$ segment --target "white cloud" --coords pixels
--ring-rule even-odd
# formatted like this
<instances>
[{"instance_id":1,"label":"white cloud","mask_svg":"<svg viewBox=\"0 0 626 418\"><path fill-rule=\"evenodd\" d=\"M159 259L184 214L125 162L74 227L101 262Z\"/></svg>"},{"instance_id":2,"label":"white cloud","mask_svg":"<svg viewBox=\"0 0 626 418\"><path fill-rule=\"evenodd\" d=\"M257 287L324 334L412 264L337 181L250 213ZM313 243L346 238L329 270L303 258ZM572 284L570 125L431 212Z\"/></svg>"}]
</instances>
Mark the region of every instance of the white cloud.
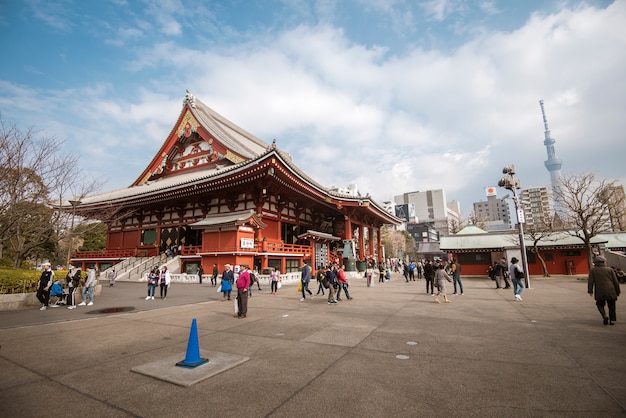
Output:
<instances>
[{"instance_id":1,"label":"white cloud","mask_svg":"<svg viewBox=\"0 0 626 418\"><path fill-rule=\"evenodd\" d=\"M98 143L99 147L80 146L95 162L92 167L114 177L113 183L124 186L134 180L168 135L178 115L185 87L216 111L269 143L276 137L280 148L293 154L296 164L321 184L342 186L357 182L361 191L383 201L408 191L444 188L449 199L460 200L467 215L472 202L484 198L483 187L497 183L504 165L515 162L524 187L547 185L550 177L544 166L543 125L538 99L544 99L558 155L564 160L563 172L595 171L600 177L623 178L626 85L622 78L626 63L625 1L617 1L605 10L584 6L547 15L534 14L524 26L512 32L483 32L450 52L414 48L403 55L391 55L386 48L365 46L349 39L343 29L325 24L318 26L297 26L279 33L261 32L239 43L199 48L177 40L177 26L184 29L187 16L174 14L175 25L164 31L174 38L140 50L125 70L147 76L140 87L121 97L112 84L61 92L32 90L13 84L0 84L0 104L3 108L14 101L22 111L56 104L58 112L67 111L89 123L79 128L79 121L67 121L63 131L58 118L53 126L65 135L74 134ZM459 1L426 1L434 19L442 19L463 5ZM167 2L161 10L151 9L160 24L178 2ZM129 174L106 171L110 160L123 162ZM54 109L36 121L48 128ZM497 13L492 2L482 2L482 8ZM126 32L127 37L139 36L139 30ZM332 14L332 4L319 7Z\"/></svg>"}]
</instances>

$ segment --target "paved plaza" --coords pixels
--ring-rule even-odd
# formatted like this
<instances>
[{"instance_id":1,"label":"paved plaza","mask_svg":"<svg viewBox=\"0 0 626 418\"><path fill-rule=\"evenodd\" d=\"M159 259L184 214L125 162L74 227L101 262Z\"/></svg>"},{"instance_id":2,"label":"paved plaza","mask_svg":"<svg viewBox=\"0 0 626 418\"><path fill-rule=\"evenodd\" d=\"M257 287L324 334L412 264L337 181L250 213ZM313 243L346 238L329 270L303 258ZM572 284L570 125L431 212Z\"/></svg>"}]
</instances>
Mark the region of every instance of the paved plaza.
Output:
<instances>
[{"instance_id":1,"label":"paved plaza","mask_svg":"<svg viewBox=\"0 0 626 418\"><path fill-rule=\"evenodd\" d=\"M497 290L489 278L464 278L465 295L450 296L451 304L437 304L425 292L425 280L408 283L396 273L389 282L368 288L363 279L352 279L350 289L354 299L330 306L322 296L302 302L294 284L283 286L277 295L271 295L267 286L253 292L247 319L235 319L233 302L225 302L210 284L172 284L166 300L145 301L145 283L120 283L103 289L94 306L68 310L63 307L40 312L37 307L0 313L0 417L78 416L82 417L366 417L601 417L626 416L626 306L623 296L617 303L618 323L614 326L604 326L582 277L532 278L532 288L523 292L523 302L515 302L511 290ZM197 324L197 339L202 355L217 364L224 355L246 359L237 365L187 387L132 371L165 359L185 359L193 318Z\"/></svg>"}]
</instances>

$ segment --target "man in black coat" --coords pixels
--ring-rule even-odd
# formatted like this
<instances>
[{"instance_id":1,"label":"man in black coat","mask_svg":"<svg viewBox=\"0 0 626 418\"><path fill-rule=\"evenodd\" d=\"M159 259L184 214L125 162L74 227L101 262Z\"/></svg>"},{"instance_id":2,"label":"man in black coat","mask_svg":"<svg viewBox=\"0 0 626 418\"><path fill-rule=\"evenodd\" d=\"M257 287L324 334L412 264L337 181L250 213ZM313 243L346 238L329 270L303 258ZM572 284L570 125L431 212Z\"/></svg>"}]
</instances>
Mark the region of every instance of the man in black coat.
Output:
<instances>
[{"instance_id":1,"label":"man in black coat","mask_svg":"<svg viewBox=\"0 0 626 418\"><path fill-rule=\"evenodd\" d=\"M616 301L620 293L620 287L615 273L611 268L606 266L606 258L603 256L597 256L594 260L594 267L590 270L588 278L588 294L593 297L595 289L595 298L597 307L602 316L604 325L610 324L613 325L616 321ZM605 304L608 305L609 317L606 316L605 308Z\"/></svg>"},{"instance_id":2,"label":"man in black coat","mask_svg":"<svg viewBox=\"0 0 626 418\"><path fill-rule=\"evenodd\" d=\"M424 277L426 281L426 292L428 295L429 291L429 286L430 288L430 295L434 294L433 283L434 285L434 269L431 260L427 259L425 262L424 267Z\"/></svg>"}]
</instances>

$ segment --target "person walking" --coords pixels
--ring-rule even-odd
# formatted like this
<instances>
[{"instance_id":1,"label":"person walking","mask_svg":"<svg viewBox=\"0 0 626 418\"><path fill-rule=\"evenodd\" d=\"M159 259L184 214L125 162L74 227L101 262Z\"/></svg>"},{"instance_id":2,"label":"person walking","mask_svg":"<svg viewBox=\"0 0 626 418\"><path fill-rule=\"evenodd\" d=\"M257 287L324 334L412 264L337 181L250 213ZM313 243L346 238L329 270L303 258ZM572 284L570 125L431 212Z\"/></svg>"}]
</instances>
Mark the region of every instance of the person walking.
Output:
<instances>
[{"instance_id":1,"label":"person walking","mask_svg":"<svg viewBox=\"0 0 626 418\"><path fill-rule=\"evenodd\" d=\"M94 291L97 284L96 276L96 272L94 268L88 268L87 277L84 286L82 290L82 302L77 306L92 306L94 303ZM89 301L87 304L87 299Z\"/></svg>"},{"instance_id":2,"label":"person walking","mask_svg":"<svg viewBox=\"0 0 626 418\"><path fill-rule=\"evenodd\" d=\"M75 291L79 288L82 277L81 278L82 273L80 268L73 270L73 266L66 279L68 284L68 294L67 303L70 310L76 309Z\"/></svg>"},{"instance_id":3,"label":"person walking","mask_svg":"<svg viewBox=\"0 0 626 418\"><path fill-rule=\"evenodd\" d=\"M372 263L368 262L365 273L366 279L367 287L372 287L373 285L374 270L374 266Z\"/></svg>"},{"instance_id":4,"label":"person walking","mask_svg":"<svg viewBox=\"0 0 626 418\"><path fill-rule=\"evenodd\" d=\"M411 260L408 265L408 280L411 281L415 281L415 265L414 261Z\"/></svg>"},{"instance_id":5,"label":"person walking","mask_svg":"<svg viewBox=\"0 0 626 418\"><path fill-rule=\"evenodd\" d=\"M317 270L316 277L317 283L318 281L318 289L316 295L317 296L321 293L323 297L325 293L324 290L324 285L323 285L325 277L325 272L323 267L319 266Z\"/></svg>"},{"instance_id":6,"label":"person walking","mask_svg":"<svg viewBox=\"0 0 626 418\"><path fill-rule=\"evenodd\" d=\"M278 271L273 267L271 267L270 276L271 292L274 296L277 292L278 288L278 284L280 280L280 275Z\"/></svg>"},{"instance_id":7,"label":"person walking","mask_svg":"<svg viewBox=\"0 0 626 418\"><path fill-rule=\"evenodd\" d=\"M509 275L513 284L514 292L514 297L515 301L522 301L521 294L525 288L524 284L524 280L525 274L522 268L518 263L519 261L516 257L512 257L510 266L509 267Z\"/></svg>"},{"instance_id":8,"label":"person walking","mask_svg":"<svg viewBox=\"0 0 626 418\"><path fill-rule=\"evenodd\" d=\"M340 295L342 288L345 295L348 300L352 300L348 290L349 284L348 280L345 274L345 266L341 265L337 272L337 279L338 285L336 301L341 301Z\"/></svg>"},{"instance_id":9,"label":"person walking","mask_svg":"<svg viewBox=\"0 0 626 418\"><path fill-rule=\"evenodd\" d=\"M588 292L591 297L595 296L596 306L602 317L604 325L614 325L616 321L616 302L620 293L620 286L616 275L612 268L606 266L606 258L603 256L596 256L594 259L594 265L590 271L588 277ZM609 316L607 317L605 310L605 305L608 305Z\"/></svg>"},{"instance_id":10,"label":"person walking","mask_svg":"<svg viewBox=\"0 0 626 418\"><path fill-rule=\"evenodd\" d=\"M509 276L509 268L507 268L506 259L502 257L498 265L496 276L496 282L497 288L509 289L511 286L508 280ZM505 287L502 287L502 282L504 282Z\"/></svg>"},{"instance_id":11,"label":"person walking","mask_svg":"<svg viewBox=\"0 0 626 418\"><path fill-rule=\"evenodd\" d=\"M499 288L499 277L497 282L496 279L498 276L498 264L499 263L495 262L492 264L494 265L489 267L488 271L488 275L491 280L495 282L497 287L495 288Z\"/></svg>"},{"instance_id":12,"label":"person walking","mask_svg":"<svg viewBox=\"0 0 626 418\"><path fill-rule=\"evenodd\" d=\"M436 297L434 301L436 303L441 303L439 297L443 295L445 303L450 303L450 301L447 297L446 286L446 282L452 282L452 278L446 273L444 264L441 263L435 273L435 281L438 287L438 292Z\"/></svg>"},{"instance_id":13,"label":"person walking","mask_svg":"<svg viewBox=\"0 0 626 418\"><path fill-rule=\"evenodd\" d=\"M159 275L159 271L158 268L153 268L150 272L148 276L148 293L145 299L146 300L154 300L154 298L155 290L158 284Z\"/></svg>"},{"instance_id":14,"label":"person walking","mask_svg":"<svg viewBox=\"0 0 626 418\"><path fill-rule=\"evenodd\" d=\"M434 293L434 279L435 273L434 268L431 262L428 258L425 262L424 269L424 276L426 283L426 294L428 294L429 292L429 286L430 284L430 294L433 295Z\"/></svg>"},{"instance_id":15,"label":"person walking","mask_svg":"<svg viewBox=\"0 0 626 418\"><path fill-rule=\"evenodd\" d=\"M197 275L198 273L199 280L199 284L203 284L202 283L204 272L202 265L200 264L198 268Z\"/></svg>"},{"instance_id":16,"label":"person walking","mask_svg":"<svg viewBox=\"0 0 626 418\"><path fill-rule=\"evenodd\" d=\"M220 287L224 297L223 300L231 300L231 296L232 286L234 283L234 273L231 268L231 264L226 264L224 272L222 273L222 277Z\"/></svg>"},{"instance_id":17,"label":"person walking","mask_svg":"<svg viewBox=\"0 0 626 418\"><path fill-rule=\"evenodd\" d=\"M214 288L217 284L217 280L219 275L219 272L218 267L216 263L213 264L213 269L211 279L211 283Z\"/></svg>"},{"instance_id":18,"label":"person walking","mask_svg":"<svg viewBox=\"0 0 626 418\"><path fill-rule=\"evenodd\" d=\"M458 294L462 295L464 294L463 289L463 287L460 274L461 270L461 266L456 259L452 259L451 269L454 287L454 295ZM457 282L459 287L459 291L457 293Z\"/></svg>"},{"instance_id":19,"label":"person walking","mask_svg":"<svg viewBox=\"0 0 626 418\"><path fill-rule=\"evenodd\" d=\"M252 298L252 288L256 280L256 277L251 270L248 269L249 279L249 285L247 295L248 293L248 298ZM243 266L242 268L242 273L243 271Z\"/></svg>"},{"instance_id":20,"label":"person walking","mask_svg":"<svg viewBox=\"0 0 626 418\"><path fill-rule=\"evenodd\" d=\"M332 267L333 266L328 266L325 275L326 280L328 284L328 304L337 304L337 301L335 297L335 287L337 286L337 282L336 273Z\"/></svg>"},{"instance_id":21,"label":"person walking","mask_svg":"<svg viewBox=\"0 0 626 418\"><path fill-rule=\"evenodd\" d=\"M385 267L383 263L381 262L380 261L378 266L379 272L379 283L384 283L385 281Z\"/></svg>"},{"instance_id":22,"label":"person walking","mask_svg":"<svg viewBox=\"0 0 626 418\"><path fill-rule=\"evenodd\" d=\"M242 271L240 272L236 282L237 292L237 308L238 308L236 317L240 319L246 318L247 314L248 299L249 289L251 287L249 267L245 264L241 264Z\"/></svg>"},{"instance_id":23,"label":"person walking","mask_svg":"<svg viewBox=\"0 0 626 418\"><path fill-rule=\"evenodd\" d=\"M53 274L50 263L42 263L43 270L37 285L37 291L36 296L38 300L42 303L41 311L45 310L49 307L50 292L53 282Z\"/></svg>"},{"instance_id":24,"label":"person walking","mask_svg":"<svg viewBox=\"0 0 626 418\"><path fill-rule=\"evenodd\" d=\"M166 300L167 296L168 289L170 285L171 281L171 277L170 273L167 268L167 266L162 266L162 268L159 274L159 276L160 296L162 300Z\"/></svg>"},{"instance_id":25,"label":"person walking","mask_svg":"<svg viewBox=\"0 0 626 418\"><path fill-rule=\"evenodd\" d=\"M117 274L115 270L115 267L111 267L111 268L107 273L107 277L110 286L114 286Z\"/></svg>"},{"instance_id":26,"label":"person walking","mask_svg":"<svg viewBox=\"0 0 626 418\"><path fill-rule=\"evenodd\" d=\"M302 297L299 301L305 301L306 297L305 290L309 295L312 299L313 295L309 288L308 289L311 276L311 268L308 260L305 260L301 273L302 293Z\"/></svg>"}]
</instances>

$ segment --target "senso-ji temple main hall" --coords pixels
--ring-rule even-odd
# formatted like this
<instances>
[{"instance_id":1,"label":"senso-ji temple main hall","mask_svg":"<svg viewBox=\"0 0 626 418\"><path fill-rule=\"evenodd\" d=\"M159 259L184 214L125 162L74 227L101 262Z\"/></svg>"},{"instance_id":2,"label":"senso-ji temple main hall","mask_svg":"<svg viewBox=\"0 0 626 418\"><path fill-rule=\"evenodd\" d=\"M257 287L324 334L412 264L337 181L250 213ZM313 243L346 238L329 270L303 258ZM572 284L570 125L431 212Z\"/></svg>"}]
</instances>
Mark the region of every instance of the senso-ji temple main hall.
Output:
<instances>
[{"instance_id":1,"label":"senso-ji temple main hall","mask_svg":"<svg viewBox=\"0 0 626 418\"><path fill-rule=\"evenodd\" d=\"M96 195L75 198L62 204L63 209L88 219L99 219L107 224L106 250L101 251L77 252L70 258L73 265L96 266L102 271L124 260L158 256L169 249L176 249L181 273L195 274L201 264L205 272L212 272L214 262L221 271L226 263L237 266L245 263L264 273L272 266L284 273L297 271L309 259L313 268L337 260L346 264L347 270L353 270L358 261L383 259L381 228L384 224L398 224L399 220L371 198L340 193L321 186L295 165L290 155L278 149L275 142L269 144L254 136L217 113L188 92L185 97L180 116L158 152L143 172L131 186Z\"/></svg>"}]
</instances>

